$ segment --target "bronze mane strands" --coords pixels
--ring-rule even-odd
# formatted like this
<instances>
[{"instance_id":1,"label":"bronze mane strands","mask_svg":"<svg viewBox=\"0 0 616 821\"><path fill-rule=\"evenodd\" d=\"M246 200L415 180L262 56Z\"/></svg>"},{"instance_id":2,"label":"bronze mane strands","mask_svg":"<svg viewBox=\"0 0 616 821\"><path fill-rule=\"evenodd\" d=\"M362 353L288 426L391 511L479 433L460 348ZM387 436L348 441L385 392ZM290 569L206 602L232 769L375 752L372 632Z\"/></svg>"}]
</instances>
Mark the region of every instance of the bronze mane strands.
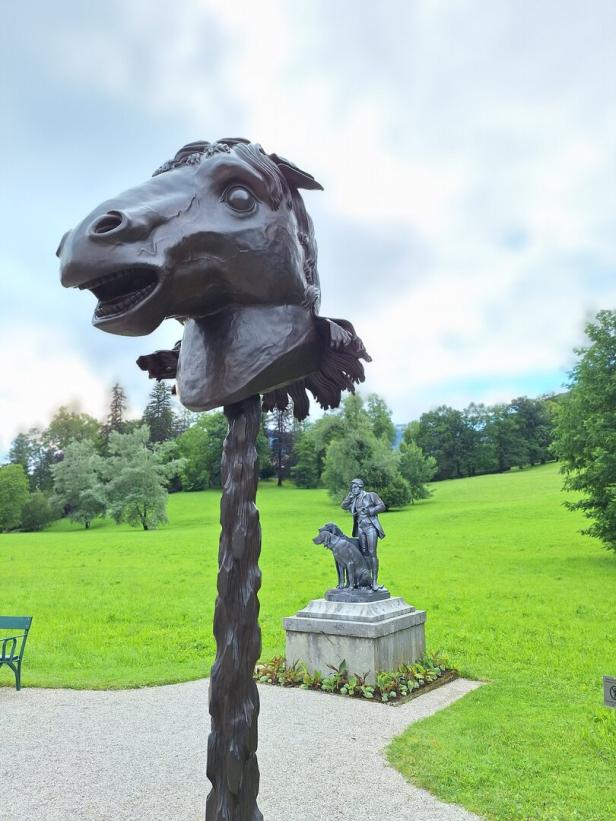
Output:
<instances>
[{"instance_id":1,"label":"bronze mane strands","mask_svg":"<svg viewBox=\"0 0 616 821\"><path fill-rule=\"evenodd\" d=\"M338 406L342 389L350 390L365 377L360 359L370 360L350 322L319 317L320 290L314 229L298 189L322 189L314 178L277 154L266 154L259 145L238 139L223 139L214 143L197 142L186 145L149 180L101 204L64 238L58 250L64 286L91 290L98 299L92 323L101 330L124 335L147 335L166 318L176 318L185 324L181 347L140 357L138 364L154 378L176 378L181 402L193 410L207 410L263 393L265 410L293 403L295 415L304 419L309 409L308 391L325 409Z\"/></svg>"}]
</instances>

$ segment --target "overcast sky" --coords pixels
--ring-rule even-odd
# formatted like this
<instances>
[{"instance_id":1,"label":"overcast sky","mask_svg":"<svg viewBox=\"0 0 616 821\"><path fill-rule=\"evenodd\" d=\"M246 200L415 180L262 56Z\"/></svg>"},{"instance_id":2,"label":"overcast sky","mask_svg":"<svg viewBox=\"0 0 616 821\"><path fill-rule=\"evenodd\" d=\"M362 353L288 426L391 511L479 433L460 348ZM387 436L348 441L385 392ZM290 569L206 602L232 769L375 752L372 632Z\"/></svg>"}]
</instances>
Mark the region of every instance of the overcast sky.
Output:
<instances>
[{"instance_id":1,"label":"overcast sky","mask_svg":"<svg viewBox=\"0 0 616 821\"><path fill-rule=\"evenodd\" d=\"M442 402L462 407L472 400L490 402L560 390L572 361L572 348L583 341L583 323L598 309L616 306L616 105L616 5L612 2L414 1L370 3L359 0L220 2L205 0L107 0L103 3L35 0L27 4L3 4L0 49L1 70L0 335L3 368L0 401L0 454L20 428L47 421L53 408L77 399L90 414L104 415L109 387L117 379L126 387L134 413L142 409L151 385L134 363L137 356L176 341L181 327L171 320L148 338L125 338L102 333L90 325L94 296L61 288L54 253L61 236L102 200L142 181L187 141L244 135L295 162L322 182L325 191L304 194L317 231L324 315L351 319L373 357L364 390L383 394L401 423Z\"/></svg>"}]
</instances>

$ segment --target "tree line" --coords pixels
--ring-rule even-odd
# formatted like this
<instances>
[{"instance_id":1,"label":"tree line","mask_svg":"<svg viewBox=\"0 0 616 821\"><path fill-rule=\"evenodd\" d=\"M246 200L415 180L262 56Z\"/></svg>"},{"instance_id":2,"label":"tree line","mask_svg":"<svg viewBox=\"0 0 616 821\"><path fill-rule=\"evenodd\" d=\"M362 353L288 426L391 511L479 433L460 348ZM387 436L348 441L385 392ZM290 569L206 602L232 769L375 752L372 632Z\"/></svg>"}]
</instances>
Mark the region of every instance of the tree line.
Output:
<instances>
[{"instance_id":1,"label":"tree line","mask_svg":"<svg viewBox=\"0 0 616 821\"><path fill-rule=\"evenodd\" d=\"M199 490L220 486L220 460L227 424L223 412L196 414L178 408L168 384L156 382L140 419L126 419L127 403L125 390L118 383L112 387L108 416L102 423L86 413L64 406L58 409L46 428L33 428L16 436L10 447L8 464L0 468L0 530L39 530L56 518L66 516L88 527L95 518L109 514L117 521L149 529L166 520L167 493L182 490ZM271 476L274 468L265 426L259 435L258 446L264 476Z\"/></svg>"},{"instance_id":2,"label":"tree line","mask_svg":"<svg viewBox=\"0 0 616 821\"><path fill-rule=\"evenodd\" d=\"M423 414L418 421L410 424L405 434L436 461L435 480L458 478L489 473L502 473L514 467L534 466L555 459L551 450L560 396L546 396L539 398L518 397L507 404L484 405L472 403L462 411L446 406L442 406Z\"/></svg>"},{"instance_id":3,"label":"tree line","mask_svg":"<svg viewBox=\"0 0 616 821\"><path fill-rule=\"evenodd\" d=\"M565 502L569 508L582 511L590 523L584 532L601 540L608 549L616 551L616 311L603 310L585 327L589 344L576 350L578 358L565 393L532 399L521 396L507 404L485 405L472 403L462 411L444 405L427 412L404 428L401 441L386 403L379 396L348 396L339 412L328 413L314 422L298 424L287 410L266 415L258 444L262 477L276 476L279 484L289 477L301 488L325 486L334 499L342 498L352 478L361 477L393 508L429 496L427 482L510 470L559 458L565 478L564 489L577 494ZM86 414L63 407L56 412L47 428L20 433L12 442L8 463L0 468L0 530L39 529L59 514L78 516L85 526L104 510L118 520L149 527L163 520L167 490L199 490L220 484L219 462L227 424L222 413L193 414L173 409L171 390L162 383L155 383L141 420L126 420L126 397L120 384L113 387L108 417L102 424ZM134 494L135 486L154 488L158 503L140 508ZM90 484L92 477L99 477L103 490ZM77 488L81 493L79 504L74 497Z\"/></svg>"},{"instance_id":4,"label":"tree line","mask_svg":"<svg viewBox=\"0 0 616 821\"><path fill-rule=\"evenodd\" d=\"M489 406L473 404L461 411L444 405L423 414L404 428L399 448L394 447L397 432L388 407L380 397L371 394L365 402L356 395L346 398L341 411L324 415L321 419L304 426L297 437L294 448L294 460L289 473L299 487L327 487L332 497L337 498L356 474L382 497L388 507L398 507L429 496L426 482L506 471L512 468L539 464L554 458L551 451L558 397L533 398L520 397L507 404Z\"/></svg>"},{"instance_id":5,"label":"tree line","mask_svg":"<svg viewBox=\"0 0 616 821\"><path fill-rule=\"evenodd\" d=\"M221 411L198 414L179 409L167 384L156 382L140 419L126 419L127 398L120 384L113 385L108 414L103 423L77 410L61 406L45 429L33 428L15 437L9 452L9 466L0 469L0 529L39 529L59 515L66 515L88 527L93 519L104 514L148 529L165 520L167 492L203 490L220 486L220 458L228 423ZM348 396L338 411L327 413L314 422L297 423L289 409L265 414L257 444L262 478L276 477L278 485L289 478L300 488L326 487L333 499L345 494L351 479L360 476L391 507L400 507L429 496L428 481L502 471L548 460L553 433L556 398L530 399L523 396L506 405L485 406L472 404L463 411L444 406L428 412L404 428L401 440L385 400L373 393L365 399L358 395ZM130 490L131 478L136 485L149 488L149 498L138 499Z\"/></svg>"},{"instance_id":6,"label":"tree line","mask_svg":"<svg viewBox=\"0 0 616 821\"><path fill-rule=\"evenodd\" d=\"M147 420L158 418L151 412L156 406L156 397L152 398L140 420L125 420L126 401L123 389L117 384L113 389L109 416L103 425L88 415L63 406L55 413L48 427L43 430L34 428L15 437L9 453L10 464L0 467L0 530L41 530L53 520L65 516L89 529L94 518L110 515L117 523L124 522L149 530L166 521L166 508L169 485L181 469L183 462L170 451L165 442L155 442Z\"/></svg>"}]
</instances>

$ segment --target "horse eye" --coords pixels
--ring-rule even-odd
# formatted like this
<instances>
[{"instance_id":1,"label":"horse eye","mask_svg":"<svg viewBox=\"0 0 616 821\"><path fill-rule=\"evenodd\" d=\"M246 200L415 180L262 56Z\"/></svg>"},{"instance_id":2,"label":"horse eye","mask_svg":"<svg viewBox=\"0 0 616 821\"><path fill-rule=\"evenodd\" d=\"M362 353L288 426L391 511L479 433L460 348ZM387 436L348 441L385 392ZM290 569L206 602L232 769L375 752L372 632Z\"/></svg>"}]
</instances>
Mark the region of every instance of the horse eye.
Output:
<instances>
[{"instance_id":1,"label":"horse eye","mask_svg":"<svg viewBox=\"0 0 616 821\"><path fill-rule=\"evenodd\" d=\"M252 210L256 204L256 200L253 194L247 189L241 186L237 185L227 189L222 199L233 209L240 212L247 212Z\"/></svg>"}]
</instances>

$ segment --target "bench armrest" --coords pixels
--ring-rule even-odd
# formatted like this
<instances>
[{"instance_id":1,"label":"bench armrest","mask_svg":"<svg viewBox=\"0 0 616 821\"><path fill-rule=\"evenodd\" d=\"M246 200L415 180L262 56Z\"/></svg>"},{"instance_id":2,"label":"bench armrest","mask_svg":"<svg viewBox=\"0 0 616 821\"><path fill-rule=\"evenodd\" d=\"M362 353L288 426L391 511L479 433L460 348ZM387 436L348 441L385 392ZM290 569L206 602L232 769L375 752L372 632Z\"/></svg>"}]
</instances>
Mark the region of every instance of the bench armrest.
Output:
<instances>
[{"instance_id":1,"label":"bench armrest","mask_svg":"<svg viewBox=\"0 0 616 821\"><path fill-rule=\"evenodd\" d=\"M17 647L17 642L19 638L24 638L24 634L13 637L8 637L3 639L0 651L0 661L7 660L11 660L17 657L16 651ZM7 653L7 646L11 645Z\"/></svg>"}]
</instances>

